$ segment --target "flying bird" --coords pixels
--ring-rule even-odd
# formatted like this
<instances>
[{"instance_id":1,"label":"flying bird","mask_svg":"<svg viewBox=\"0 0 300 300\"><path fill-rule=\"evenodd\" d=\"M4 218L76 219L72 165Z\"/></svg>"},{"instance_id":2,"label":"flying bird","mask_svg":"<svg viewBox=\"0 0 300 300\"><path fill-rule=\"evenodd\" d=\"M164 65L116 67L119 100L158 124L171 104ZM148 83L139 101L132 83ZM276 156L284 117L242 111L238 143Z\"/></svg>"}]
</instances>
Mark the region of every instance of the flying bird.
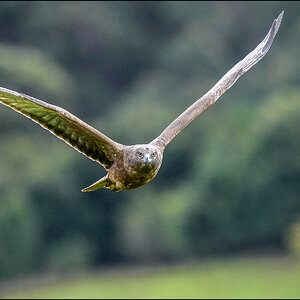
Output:
<instances>
[{"instance_id":1,"label":"flying bird","mask_svg":"<svg viewBox=\"0 0 300 300\"><path fill-rule=\"evenodd\" d=\"M161 134L148 144L139 144L127 146L116 142L84 122L64 109L37 99L30 96L0 87L0 102L36 122L49 131L89 158L101 164L108 172L105 176L90 186L83 189L84 192L105 188L115 191L128 190L137 188L151 181L157 175L162 163L164 149L172 140L181 131L202 112L215 103L221 95L231 87L237 80L241 76L264 57L269 50L280 26L284 12L281 12L277 19L275 19L268 33L262 42L251 52L226 73L208 92L189 107L168 126Z\"/></svg>"}]
</instances>

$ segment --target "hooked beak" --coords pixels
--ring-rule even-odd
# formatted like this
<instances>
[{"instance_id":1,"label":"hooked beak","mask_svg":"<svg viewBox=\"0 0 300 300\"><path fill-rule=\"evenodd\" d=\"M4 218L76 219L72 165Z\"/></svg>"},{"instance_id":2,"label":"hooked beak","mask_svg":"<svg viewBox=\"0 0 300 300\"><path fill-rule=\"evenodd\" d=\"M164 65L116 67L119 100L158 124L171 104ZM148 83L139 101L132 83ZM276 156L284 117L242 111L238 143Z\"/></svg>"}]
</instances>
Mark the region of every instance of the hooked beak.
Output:
<instances>
[{"instance_id":1,"label":"hooked beak","mask_svg":"<svg viewBox=\"0 0 300 300\"><path fill-rule=\"evenodd\" d=\"M150 156L146 154L144 160L146 164L147 165L148 165L150 161L149 157Z\"/></svg>"}]
</instances>

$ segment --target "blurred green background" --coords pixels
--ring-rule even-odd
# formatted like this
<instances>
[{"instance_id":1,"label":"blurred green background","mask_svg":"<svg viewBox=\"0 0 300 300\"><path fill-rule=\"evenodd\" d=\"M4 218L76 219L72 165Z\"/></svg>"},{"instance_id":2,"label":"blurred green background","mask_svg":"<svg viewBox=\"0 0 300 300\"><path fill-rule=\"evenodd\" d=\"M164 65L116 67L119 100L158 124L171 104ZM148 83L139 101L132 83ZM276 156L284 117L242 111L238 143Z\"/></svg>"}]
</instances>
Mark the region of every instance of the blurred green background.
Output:
<instances>
[{"instance_id":1,"label":"blurred green background","mask_svg":"<svg viewBox=\"0 0 300 300\"><path fill-rule=\"evenodd\" d=\"M124 144L147 143L157 136L170 122L211 87L238 61L254 48L266 35L274 19L284 10L283 22L270 52L211 108L207 110L170 143L165 152L164 162L158 175L152 182L136 190L117 193L106 190L83 194L80 190L104 176L105 170L32 122L4 106L0 106L0 296L9 295L18 288L20 297L83 297L121 297L274 297L300 297L300 272L300 129L300 2L151 2L52 2L2 1L0 5L0 86L22 92L67 109L114 140ZM31 294L22 294L22 288L35 289L42 283L27 279L41 277L46 287L50 273L52 289L55 282L80 274L82 285L77 282L53 291L46 290ZM151 266L150 275L140 270L130 279L126 272L133 267ZM123 271L107 275L110 269L117 270L121 265ZM155 270L168 265L173 266L156 274ZM172 270L178 263L185 268Z\"/></svg>"}]
</instances>

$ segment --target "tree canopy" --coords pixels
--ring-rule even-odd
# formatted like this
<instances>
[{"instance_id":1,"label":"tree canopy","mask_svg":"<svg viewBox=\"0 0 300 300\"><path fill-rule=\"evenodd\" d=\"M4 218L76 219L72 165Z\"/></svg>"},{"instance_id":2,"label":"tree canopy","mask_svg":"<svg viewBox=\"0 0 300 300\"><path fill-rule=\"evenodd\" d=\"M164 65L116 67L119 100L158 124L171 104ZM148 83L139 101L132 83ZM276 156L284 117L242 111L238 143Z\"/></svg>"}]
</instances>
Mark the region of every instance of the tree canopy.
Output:
<instances>
[{"instance_id":1,"label":"tree canopy","mask_svg":"<svg viewBox=\"0 0 300 300\"><path fill-rule=\"evenodd\" d=\"M81 189L105 175L105 170L35 124L1 105L0 112L0 277L5 277L46 270L60 270L123 262L144 262L170 261L217 254L227 254L247 250L286 249L285 237L299 216L300 208L299 194L300 166L299 150L300 104L299 76L300 64L298 57L300 42L298 38L300 5L293 2L158 2L147 1L127 2L43 2L0 2L0 86L22 92L66 109L118 142L125 144L147 143L154 138L187 107L206 92L222 76L261 41L275 18L284 9L285 14L281 28L268 55L246 75L212 107L206 111L170 143L166 150L165 158L159 174L151 183L137 190L115 193L106 190L90 193L80 193Z\"/></svg>"}]
</instances>

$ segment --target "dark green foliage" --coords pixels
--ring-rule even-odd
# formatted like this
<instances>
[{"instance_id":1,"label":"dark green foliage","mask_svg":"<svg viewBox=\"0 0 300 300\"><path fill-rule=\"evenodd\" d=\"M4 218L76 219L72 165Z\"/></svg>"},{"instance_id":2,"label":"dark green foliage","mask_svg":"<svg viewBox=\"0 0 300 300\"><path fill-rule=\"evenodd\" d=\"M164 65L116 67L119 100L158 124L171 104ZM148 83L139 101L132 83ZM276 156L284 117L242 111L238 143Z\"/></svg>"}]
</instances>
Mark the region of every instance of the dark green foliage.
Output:
<instances>
[{"instance_id":1,"label":"dark green foliage","mask_svg":"<svg viewBox=\"0 0 300 300\"><path fill-rule=\"evenodd\" d=\"M178 260L197 255L207 255L257 249L283 249L285 237L300 211L300 160L299 151L300 143L299 38L299 4L287 2L138 2L4 2L0 2L0 86L22 92L66 109L118 142L128 144L149 142L154 138L187 107L213 86L225 72L258 44L267 32L273 19L284 9L285 14L281 28L268 55L216 103L175 138L166 149L164 162L158 176L148 185L132 191L115 193L106 190L81 194L81 189L105 175L104 169L33 123L3 106L0 107L0 276L4 277L44 270L61 270L128 261L150 262ZM57 131L65 131L54 119L47 123ZM83 148L80 140L66 132L71 142ZM26 113L37 113L25 107Z\"/></svg>"}]
</instances>

